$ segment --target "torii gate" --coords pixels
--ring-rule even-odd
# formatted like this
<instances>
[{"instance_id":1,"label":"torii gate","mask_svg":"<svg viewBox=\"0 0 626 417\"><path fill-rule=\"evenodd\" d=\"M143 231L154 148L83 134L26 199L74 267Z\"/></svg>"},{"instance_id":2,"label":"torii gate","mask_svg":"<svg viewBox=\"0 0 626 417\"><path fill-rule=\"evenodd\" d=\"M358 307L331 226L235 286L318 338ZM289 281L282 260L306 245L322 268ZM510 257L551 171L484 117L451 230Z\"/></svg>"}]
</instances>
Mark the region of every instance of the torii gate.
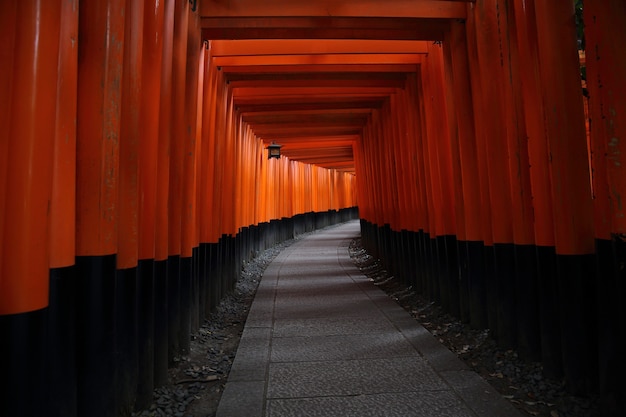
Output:
<instances>
[{"instance_id":1,"label":"torii gate","mask_svg":"<svg viewBox=\"0 0 626 417\"><path fill-rule=\"evenodd\" d=\"M173 335L193 326L228 288L229 279L217 286L207 265L217 265L233 280L244 252L274 240L258 241L254 236L286 236L306 215L334 221L358 205L365 243L404 279L476 327L489 327L500 344L517 348L524 357L541 359L547 372L564 376L572 392L583 393L599 388L608 412L623 413L623 344L626 321L623 304L626 175L623 162L626 104L625 3L621 0L589 1L584 8L586 54L577 51L573 1L495 0L458 1L436 0L264 0L29 1L0 4L0 332L9 341L0 352L14 385L0 396L0 403L50 414L49 387L70 416L88 410L105 414L151 400L151 387L162 382L170 356L185 349L187 339ZM264 148L273 141L282 144L284 159L267 161ZM157 359L137 364L132 338ZM582 95L580 62L585 63L587 98ZM150 323L142 334L133 332L135 322ZM168 296L178 302L163 307ZM24 347L24 333L34 342Z\"/></svg>"}]
</instances>

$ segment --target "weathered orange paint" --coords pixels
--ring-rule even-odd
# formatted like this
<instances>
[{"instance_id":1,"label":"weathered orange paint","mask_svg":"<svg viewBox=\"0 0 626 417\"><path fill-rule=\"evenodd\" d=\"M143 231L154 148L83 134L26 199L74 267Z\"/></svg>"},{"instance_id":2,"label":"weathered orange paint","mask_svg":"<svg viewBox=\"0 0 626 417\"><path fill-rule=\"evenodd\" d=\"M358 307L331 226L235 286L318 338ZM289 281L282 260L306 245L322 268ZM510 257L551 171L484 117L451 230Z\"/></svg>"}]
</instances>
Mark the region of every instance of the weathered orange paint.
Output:
<instances>
[{"instance_id":1,"label":"weathered orange paint","mask_svg":"<svg viewBox=\"0 0 626 417\"><path fill-rule=\"evenodd\" d=\"M528 140L529 169L532 192L532 200L534 224L535 243L540 246L547 247L554 247L554 223L549 166L549 154L546 133L544 108L539 71L537 51L537 40L534 0L523 3L518 1L514 2L515 25L518 40L517 45L520 57L520 64L524 68L520 73L521 96L524 103L524 116L526 133Z\"/></svg>"},{"instance_id":2,"label":"weathered orange paint","mask_svg":"<svg viewBox=\"0 0 626 417\"><path fill-rule=\"evenodd\" d=\"M477 163L480 193L480 202L481 208L479 217L482 230L482 240L485 246L492 246L494 242L493 236L492 215L492 208L490 200L491 191L489 185L489 181L488 160L490 156L487 151L485 139L487 134L486 127L478 115L483 114L487 111L485 101L481 99L483 79L477 74L480 74L480 69L477 32L484 29L479 28L479 23L476 17L475 13L468 13L468 18L466 22L468 43L468 54L469 68L471 75L470 83L472 91L478 92L472 95L472 106L474 113L474 124L476 144L476 159Z\"/></svg>"},{"instance_id":3,"label":"weathered orange paint","mask_svg":"<svg viewBox=\"0 0 626 417\"><path fill-rule=\"evenodd\" d=\"M122 89L122 68L124 48L124 0L112 0L102 4L81 4L79 23L79 53L77 135L77 217L76 232L77 256L97 256L117 254L118 206L120 108ZM106 48L102 48L104 38Z\"/></svg>"},{"instance_id":4,"label":"weathered orange paint","mask_svg":"<svg viewBox=\"0 0 626 417\"><path fill-rule=\"evenodd\" d=\"M170 198L169 192L170 170L170 149L173 130L172 121L172 78L175 4L174 0L166 0L164 4L164 24L161 61L160 66L161 67L159 112L158 121L158 142L156 182L157 186L156 193L156 220L155 243L155 260L159 261L166 260L170 252L168 247L169 241L169 207L168 202Z\"/></svg>"},{"instance_id":5,"label":"weathered orange paint","mask_svg":"<svg viewBox=\"0 0 626 417\"><path fill-rule=\"evenodd\" d=\"M62 2L61 16L58 68L55 141L54 150L54 164L52 174L53 185L50 206L50 239L49 243L50 257L50 268L57 268L70 266L74 264L76 249L76 232L75 228L76 220L76 117L77 105L78 33L78 0Z\"/></svg>"},{"instance_id":6,"label":"weathered orange paint","mask_svg":"<svg viewBox=\"0 0 626 417\"><path fill-rule=\"evenodd\" d=\"M435 232L437 236L456 235L456 227L454 207L454 196L449 134L444 92L443 53L441 46L431 44L428 62L425 66L425 73L428 77L428 84L425 88L427 117L427 137L431 168L431 174L435 219Z\"/></svg>"},{"instance_id":7,"label":"weathered orange paint","mask_svg":"<svg viewBox=\"0 0 626 417\"><path fill-rule=\"evenodd\" d=\"M185 66L186 72L185 84L184 127L181 143L183 150L182 190L182 213L181 226L182 230L181 241L181 257L191 257L194 248L198 246L196 220L196 174L199 167L196 162L201 163L197 156L200 144L197 138L196 130L198 126L196 122L198 115L199 77L200 69L204 59L202 54L203 48L199 36L199 19L197 14L187 9L188 16L186 62Z\"/></svg>"},{"instance_id":8,"label":"weathered orange paint","mask_svg":"<svg viewBox=\"0 0 626 417\"><path fill-rule=\"evenodd\" d=\"M0 70L0 187L0 264L2 264L4 257L3 247L4 243L4 228L6 212L6 194L8 179L9 139L9 132L11 124L10 109L11 108L14 65L1 65ZM17 2L2 2L0 6L0 38L4 40L5 47L0 48L0 62L12 62L14 53L16 32L17 12Z\"/></svg>"},{"instance_id":9,"label":"weathered orange paint","mask_svg":"<svg viewBox=\"0 0 626 417\"><path fill-rule=\"evenodd\" d=\"M626 136L626 85L622 75L626 70L626 58L619 47L626 39L626 29L623 24L623 20L626 15L626 5L622 2L612 0L605 2L585 5L584 11L587 59L587 80L591 118L591 135L594 163L594 192L596 199L596 236L603 239L610 238L609 233L620 234L626 233L626 161L624 157Z\"/></svg>"},{"instance_id":10,"label":"weathered orange paint","mask_svg":"<svg viewBox=\"0 0 626 417\"><path fill-rule=\"evenodd\" d=\"M502 36L503 84L503 97L506 126L506 135L508 150L512 224L513 228L513 242L518 245L531 245L535 243L533 226L534 224L528 150L528 145L523 106L521 80L524 62L520 57L513 8L506 5L504 1L498 0L499 18L499 27L502 34L507 32L508 36Z\"/></svg>"},{"instance_id":11,"label":"weathered orange paint","mask_svg":"<svg viewBox=\"0 0 626 417\"><path fill-rule=\"evenodd\" d=\"M181 255L182 237L182 209L184 189L183 168L185 144L187 136L185 118L185 96L188 32L188 3L182 2L175 2L172 61L172 69L171 114L171 125L169 169L168 228L168 256Z\"/></svg>"},{"instance_id":12,"label":"weathered orange paint","mask_svg":"<svg viewBox=\"0 0 626 417\"><path fill-rule=\"evenodd\" d=\"M455 77L452 58L453 53L452 48L452 36L459 37L459 33L463 30L463 23L455 22L451 24L451 30L446 33L442 44L444 66L443 64L444 78L443 95L445 99L447 125L449 137L450 161L452 175L450 179L455 186L453 187L454 195L454 209L456 229L455 234L458 240L466 241L465 222L465 201L463 193L463 183L468 181L462 176L461 163L460 146L459 139L461 135L458 118L463 118L463 115L457 116L456 108L462 108L462 101L457 102L455 95Z\"/></svg>"},{"instance_id":13,"label":"weathered orange paint","mask_svg":"<svg viewBox=\"0 0 626 417\"><path fill-rule=\"evenodd\" d=\"M477 34L478 58L479 68L474 68L473 76L481 79L481 93L479 98L482 102L482 109L477 114L477 124L481 124L485 133L484 144L487 154L487 165L489 182L493 241L497 243L513 243L513 221L508 156L506 114L502 106L495 103L501 103L504 99L503 52L498 28L503 24L497 0L489 0L476 5L475 11L477 18L477 22L482 28Z\"/></svg>"},{"instance_id":14,"label":"weathered orange paint","mask_svg":"<svg viewBox=\"0 0 626 417\"><path fill-rule=\"evenodd\" d=\"M153 0L145 6L144 14L143 37L144 44L142 53L141 80L142 87L141 94L139 144L141 151L138 155L138 180L139 184L138 219L138 258L142 260L150 260L155 259L157 194L158 180L157 170L159 139L159 112L161 97L161 76L163 45L163 35L164 3L159 0Z\"/></svg>"},{"instance_id":15,"label":"weathered orange paint","mask_svg":"<svg viewBox=\"0 0 626 417\"><path fill-rule=\"evenodd\" d=\"M0 191L2 200L0 237L2 241L0 259L0 315L22 313L40 309L48 306L49 237L48 233L49 211L52 189L53 155L55 136L61 6L61 1L43 2L19 2L15 8L4 4L0 10L3 35L11 43L2 47L9 52L2 58L8 58L3 65L2 76L8 76L7 82L3 79L0 91L0 102L6 115L1 119L0 149L7 157L2 168Z\"/></svg>"},{"instance_id":16,"label":"weathered orange paint","mask_svg":"<svg viewBox=\"0 0 626 417\"><path fill-rule=\"evenodd\" d=\"M471 85L466 30L465 24L456 23L451 25L449 36L444 43L444 47L450 49L450 59L448 67L452 81L451 89L454 115L458 124L457 135L458 151L461 179L455 181L462 191L462 196L456 195L458 205L462 197L463 219L456 219L463 222L463 230L458 229L458 239L477 242L482 240L484 232L480 221L482 208L477 145L475 134L473 98Z\"/></svg>"},{"instance_id":17,"label":"weathered orange paint","mask_svg":"<svg viewBox=\"0 0 626 417\"><path fill-rule=\"evenodd\" d=\"M118 250L116 260L118 269L125 269L137 267L139 245L138 241L139 191L138 165L140 138L140 118L142 90L141 80L142 72L143 30L144 4L140 2L130 2L126 11L124 58L121 111L119 147L120 159L119 182L118 239Z\"/></svg>"},{"instance_id":18,"label":"weathered orange paint","mask_svg":"<svg viewBox=\"0 0 626 417\"><path fill-rule=\"evenodd\" d=\"M583 103L580 90L579 60L575 35L574 12L573 5L562 2L535 2L538 39L538 54L546 117L546 128L550 153L550 167L554 213L555 239L557 253L563 255L580 255L594 253L594 238L592 204L589 176Z\"/></svg>"}]
</instances>

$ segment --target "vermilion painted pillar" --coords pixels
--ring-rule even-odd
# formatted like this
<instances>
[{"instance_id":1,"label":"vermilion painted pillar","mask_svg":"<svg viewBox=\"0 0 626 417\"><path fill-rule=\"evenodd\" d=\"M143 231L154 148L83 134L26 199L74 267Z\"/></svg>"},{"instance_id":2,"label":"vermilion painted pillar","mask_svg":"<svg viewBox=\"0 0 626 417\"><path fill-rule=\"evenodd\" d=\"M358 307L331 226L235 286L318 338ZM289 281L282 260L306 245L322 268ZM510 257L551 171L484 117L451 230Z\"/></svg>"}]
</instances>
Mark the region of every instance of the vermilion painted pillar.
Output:
<instances>
[{"instance_id":1,"label":"vermilion painted pillar","mask_svg":"<svg viewBox=\"0 0 626 417\"><path fill-rule=\"evenodd\" d=\"M141 150L138 155L138 190L139 194L138 205L138 294L137 317L139 323L138 330L138 373L137 394L135 406L136 410L148 408L152 401L155 375L155 361L154 357L155 347L155 258L156 232L157 170L159 135L159 118L161 67L162 54L164 5L160 0L154 0L144 5L142 62L141 69L141 94L139 138L139 146Z\"/></svg>"},{"instance_id":2,"label":"vermilion painted pillar","mask_svg":"<svg viewBox=\"0 0 626 417\"><path fill-rule=\"evenodd\" d=\"M473 77L480 77L480 94L476 96L480 102L480 108L476 113L476 124L483 133L476 132L481 137L488 173L489 201L491 209L491 222L493 242L493 260L487 259L487 265L493 266L494 280L488 287L488 302L491 309L495 305L496 323L492 323L494 310L491 310L490 327L494 330L496 339L504 346L515 347L516 343L515 296L515 275L513 237L513 223L507 140L507 111L501 104L505 100L504 89L504 55L502 33L505 22L505 12L499 8L497 0L490 0L477 3L473 11L476 26L477 66L472 70Z\"/></svg>"},{"instance_id":3,"label":"vermilion painted pillar","mask_svg":"<svg viewBox=\"0 0 626 417\"><path fill-rule=\"evenodd\" d=\"M520 73L521 92L524 105L525 128L528 141L528 152L532 193L533 217L533 228L535 239L535 254L537 262L539 308L540 314L539 322L540 330L541 358L546 375L559 378L562 374L560 327L558 317L558 283L556 279L556 267L551 184L549 169L549 154L546 134L544 110L537 52L537 37L534 1L514 1L515 24L520 64L524 68Z\"/></svg>"},{"instance_id":4,"label":"vermilion painted pillar","mask_svg":"<svg viewBox=\"0 0 626 417\"><path fill-rule=\"evenodd\" d=\"M52 194L58 73L58 64L61 2L26 1L22 2L4 2L0 7L1 64L0 75L0 154L0 259L0 332L3 341L0 345L0 366L7 382L0 393L0 415L44 415L47 408L46 371L46 310L49 294L49 241L48 224L50 220L49 206Z\"/></svg>"},{"instance_id":5,"label":"vermilion painted pillar","mask_svg":"<svg viewBox=\"0 0 626 417\"><path fill-rule=\"evenodd\" d=\"M180 146L182 150L182 170L181 183L182 187L181 210L181 235L180 286L181 308L180 333L179 340L181 352L188 353L190 348L190 337L192 329L193 304L197 306L192 295L197 295L197 292L192 291L194 284L194 249L198 246L194 243L195 233L195 185L194 180L196 169L196 126L198 91L198 70L201 47L199 38L200 33L198 13L191 12L190 8L186 8L185 12L187 16L187 45L184 58L185 66L184 103L183 128L180 139Z\"/></svg>"},{"instance_id":6,"label":"vermilion painted pillar","mask_svg":"<svg viewBox=\"0 0 626 417\"><path fill-rule=\"evenodd\" d=\"M563 0L554 2L535 2L538 40L538 52L546 121L546 130L550 155L551 191L553 199L555 238L558 267L562 331L564 370L568 388L576 393L582 393L596 385L597 372L595 359L597 350L594 341L596 332L595 315L591 313L595 308L592 303L596 282L594 267L594 237L591 193L578 53L576 40L573 2ZM587 303L588 309L579 309L582 302Z\"/></svg>"},{"instance_id":7,"label":"vermilion painted pillar","mask_svg":"<svg viewBox=\"0 0 626 417\"><path fill-rule=\"evenodd\" d=\"M421 153L423 138L423 127L421 99L419 84L421 80L419 72L414 75L408 77L407 83L409 107L411 130L411 136L415 155L411 164L413 170L414 182L416 186L416 211L413 215L415 222L414 230L417 232L416 241L416 250L418 254L417 270L418 272L415 283L416 289L420 293L424 291L424 284L428 269L427 265L426 248L426 242L430 239L426 238L429 228L429 217L427 208L425 171L425 158L421 157Z\"/></svg>"},{"instance_id":8,"label":"vermilion painted pillar","mask_svg":"<svg viewBox=\"0 0 626 417\"><path fill-rule=\"evenodd\" d=\"M182 315L181 290L182 202L184 185L183 180L183 166L186 134L185 123L185 92L188 25L188 3L176 0L174 8L172 60L171 97L171 130L169 151L170 155L168 213L167 217L168 225L168 266L167 270L168 290L168 359L170 367L175 364L174 359L182 353L181 348L182 331L181 327Z\"/></svg>"},{"instance_id":9,"label":"vermilion painted pillar","mask_svg":"<svg viewBox=\"0 0 626 417\"><path fill-rule=\"evenodd\" d=\"M479 221L481 231L482 241L484 247L482 253L484 268L481 272L483 276L483 288L485 288L483 307L492 336L496 337L497 327L497 316L496 301L497 295L494 291L495 287L495 271L493 267L493 244L492 209L490 201L490 194L488 164L488 155L485 143L486 125L479 119L479 115L488 110L484 108L484 102L481 98L482 90L482 78L477 74L480 74L480 68L478 42L478 31L484 29L479 24L476 13L468 13L466 22L467 32L468 61L471 75L470 80L472 91L477 93L472 94L472 106L474 114L474 127L476 143L476 157L480 195L479 199L481 207ZM478 266L481 259L477 259L474 264Z\"/></svg>"},{"instance_id":10,"label":"vermilion painted pillar","mask_svg":"<svg viewBox=\"0 0 626 417\"><path fill-rule=\"evenodd\" d=\"M118 244L120 107L121 102L124 46L124 24L125 0L111 0L97 3L81 3L79 19L79 56L77 134L77 224L76 228L77 268L77 323L78 415L108 416L116 413L115 368L115 273Z\"/></svg>"},{"instance_id":11,"label":"vermilion painted pillar","mask_svg":"<svg viewBox=\"0 0 626 417\"><path fill-rule=\"evenodd\" d=\"M116 294L116 350L117 354L116 367L116 397L119 404L118 409L130 412L135 402L138 380L138 326L137 317L138 295L137 291L138 279L138 229L139 187L138 176L140 144L142 84L142 66L144 6L143 2L130 2L125 13L126 20L125 29L123 78L122 83L121 120L119 144L120 160L119 184L118 239L117 269L115 286Z\"/></svg>"},{"instance_id":12,"label":"vermilion painted pillar","mask_svg":"<svg viewBox=\"0 0 626 417\"><path fill-rule=\"evenodd\" d=\"M75 299L75 271L74 264L76 249L75 243L76 199L76 126L78 47L76 40L78 36L78 1L62 2L60 26L61 30L59 48L56 119L52 196L50 203L50 304L48 312L48 375L47 384L49 395L49 416L76 416L76 342L75 327L67 324L76 320Z\"/></svg>"},{"instance_id":13,"label":"vermilion painted pillar","mask_svg":"<svg viewBox=\"0 0 626 417\"><path fill-rule=\"evenodd\" d=\"M623 375L626 370L620 355L626 347L624 343L626 328L626 310L623 305L626 271L624 267L626 260L626 219L623 201L626 194L624 143L626 139L626 86L622 75L626 70L626 59L619 45L626 41L626 29L623 24L626 13L626 4L618 1L586 3L584 9L586 64L586 78L589 96L594 204L597 271L598 275L599 383L603 415L617 416L626 414L626 402L622 394L626 391Z\"/></svg>"},{"instance_id":14,"label":"vermilion painted pillar","mask_svg":"<svg viewBox=\"0 0 626 417\"><path fill-rule=\"evenodd\" d=\"M524 104L521 82L522 72L532 71L532 66L526 71L527 61L520 57L519 44L516 28L514 9L510 4L499 0L498 5L500 11L500 30L508 35L502 40L503 60L503 101L506 112L506 133L508 152L508 169L511 186L511 210L513 233L514 267L513 288L516 309L513 313L517 328L516 342L518 351L521 357L532 360L540 359L540 336L539 315L540 309L534 235L534 212L532 202L527 133L525 125ZM522 42L527 42L523 37Z\"/></svg>"},{"instance_id":15,"label":"vermilion painted pillar","mask_svg":"<svg viewBox=\"0 0 626 417\"><path fill-rule=\"evenodd\" d=\"M433 203L432 179L431 181L432 172L429 155L427 118L429 114L426 102L428 98L428 94L427 89L429 84L428 79L429 72L422 66L419 71L419 75L416 80L416 89L417 113L419 120L418 151L421 156L420 176L422 179L423 188L422 195L423 199L424 223L424 231L421 243L421 252L423 253L424 277L422 284L424 293L433 299L435 291L434 286L436 273L433 252L431 242L436 236L436 229L435 224L436 214Z\"/></svg>"},{"instance_id":16,"label":"vermilion painted pillar","mask_svg":"<svg viewBox=\"0 0 626 417\"><path fill-rule=\"evenodd\" d=\"M138 190L139 194L138 205L138 294L137 317L140 324L138 328L138 373L137 394L135 406L136 410L148 408L152 401L155 376L155 326L155 256L156 232L157 171L159 136L159 121L160 91L164 6L162 1L154 0L144 5L142 62L141 69L141 94L139 138L139 146L141 150L138 155Z\"/></svg>"},{"instance_id":17,"label":"vermilion painted pillar","mask_svg":"<svg viewBox=\"0 0 626 417\"><path fill-rule=\"evenodd\" d=\"M157 387L167 383L168 351L168 301L168 291L169 219L169 212L168 207L170 184L170 147L172 132L172 69L174 18L175 0L166 0L163 6L164 10L163 21L161 63L156 65L161 65L159 112L158 117L158 140L156 186L156 230L155 234L154 307L154 336L155 340L154 349L154 382Z\"/></svg>"},{"instance_id":18,"label":"vermilion painted pillar","mask_svg":"<svg viewBox=\"0 0 626 417\"><path fill-rule=\"evenodd\" d=\"M454 208L454 199L453 176L450 142L450 135L446 111L446 102L444 86L443 50L441 46L430 44L429 49L429 55L426 70L428 74L428 83L426 89L428 108L427 125L427 137L430 159L430 168L433 187L433 213L435 213L435 236L431 235L438 264L438 273L439 293L443 309L450 311L450 284L452 280L458 280L456 262L456 216ZM452 302L458 303L456 299Z\"/></svg>"},{"instance_id":19,"label":"vermilion painted pillar","mask_svg":"<svg viewBox=\"0 0 626 417\"><path fill-rule=\"evenodd\" d=\"M487 328L485 286L483 229L480 222L482 206L476 141L472 97L473 93L471 83L467 40L465 23L456 22L451 24L451 28L444 46L450 49L448 69L451 73L452 83L450 87L458 129L457 135L460 178L456 180L457 188L462 194L457 196L457 201L462 201L462 218L464 235L459 237L459 256L462 291L467 291L467 306L460 311L468 313L471 325L476 328Z\"/></svg>"},{"instance_id":20,"label":"vermilion painted pillar","mask_svg":"<svg viewBox=\"0 0 626 417\"><path fill-rule=\"evenodd\" d=\"M204 319L204 306L205 298L201 298L204 290L200 285L202 258L202 253L200 245L200 232L199 209L202 191L199 185L202 172L202 165L207 162L202 157L202 130L204 93L206 43L201 40L199 27L200 19L199 15L195 13L193 23L189 28L195 36L197 58L195 63L196 67L194 71L195 79L195 88L193 92L193 98L188 98L194 100L192 107L196 112L191 118L193 136L189 143L194 148L193 157L194 170L191 174L192 190L190 198L192 210L191 214L191 238L193 270L191 295L192 299L191 316L191 333L197 332Z\"/></svg>"}]
</instances>

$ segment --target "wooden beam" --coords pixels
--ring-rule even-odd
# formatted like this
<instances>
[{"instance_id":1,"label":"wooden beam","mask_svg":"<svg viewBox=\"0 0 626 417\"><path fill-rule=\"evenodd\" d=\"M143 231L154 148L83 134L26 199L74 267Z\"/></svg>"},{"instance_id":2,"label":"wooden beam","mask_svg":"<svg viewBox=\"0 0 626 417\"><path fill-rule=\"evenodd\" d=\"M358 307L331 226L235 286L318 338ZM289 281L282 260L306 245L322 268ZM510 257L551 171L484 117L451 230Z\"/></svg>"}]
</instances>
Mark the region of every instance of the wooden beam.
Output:
<instances>
[{"instance_id":1,"label":"wooden beam","mask_svg":"<svg viewBox=\"0 0 626 417\"><path fill-rule=\"evenodd\" d=\"M413 0L387 0L383 1L361 0L266 0L262 1L254 0L205 0L200 2L200 13L202 17L226 18L241 17L297 16L306 17L312 16L329 17L403 17L426 18L465 18L467 10L467 1Z\"/></svg>"},{"instance_id":2,"label":"wooden beam","mask_svg":"<svg viewBox=\"0 0 626 417\"><path fill-rule=\"evenodd\" d=\"M202 38L206 40L278 39L349 39L372 40L443 40L444 34L449 29L449 18L367 17L348 18L344 17L235 17L202 17Z\"/></svg>"},{"instance_id":3,"label":"wooden beam","mask_svg":"<svg viewBox=\"0 0 626 417\"><path fill-rule=\"evenodd\" d=\"M214 58L218 56L281 55L313 55L340 54L344 53L351 54L375 54L379 53L386 54L426 54L428 50L427 41L385 40L356 40L336 39L319 41L307 39L289 39L271 40L247 39L245 40L211 40L210 45L211 54Z\"/></svg>"},{"instance_id":4,"label":"wooden beam","mask_svg":"<svg viewBox=\"0 0 626 417\"><path fill-rule=\"evenodd\" d=\"M396 65L419 64L423 61L423 54L336 54L314 55L299 54L297 55L273 55L251 56L235 56L213 57L213 64L219 68L226 66L268 66L315 65L387 65L392 64Z\"/></svg>"},{"instance_id":5,"label":"wooden beam","mask_svg":"<svg viewBox=\"0 0 626 417\"><path fill-rule=\"evenodd\" d=\"M316 72L320 73L329 72L342 72L347 73L370 72L383 73L381 72L392 73L413 73L417 72L418 64L322 64L318 65L308 64L306 65L251 65L221 66L220 69L226 74L234 73L243 74L258 74L265 73L284 74L307 73Z\"/></svg>"},{"instance_id":6,"label":"wooden beam","mask_svg":"<svg viewBox=\"0 0 626 417\"><path fill-rule=\"evenodd\" d=\"M365 109L369 110L381 107L385 98L380 98L376 99L372 98L366 98L356 101L352 98L348 98L343 100L335 99L331 101L319 101L302 99L297 102L264 102L248 101L246 104L241 101L237 101L237 110L242 114L249 114L257 112L276 112L298 110L302 111L317 110L325 111L336 109Z\"/></svg>"}]
</instances>

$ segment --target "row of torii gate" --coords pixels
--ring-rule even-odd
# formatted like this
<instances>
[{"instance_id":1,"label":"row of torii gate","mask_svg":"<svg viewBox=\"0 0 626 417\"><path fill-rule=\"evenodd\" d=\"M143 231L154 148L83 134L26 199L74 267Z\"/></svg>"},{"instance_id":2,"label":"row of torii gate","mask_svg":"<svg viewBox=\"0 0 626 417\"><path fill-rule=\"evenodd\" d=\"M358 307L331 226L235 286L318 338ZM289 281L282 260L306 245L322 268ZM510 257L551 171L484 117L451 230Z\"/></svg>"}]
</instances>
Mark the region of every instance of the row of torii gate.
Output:
<instances>
[{"instance_id":1,"label":"row of torii gate","mask_svg":"<svg viewBox=\"0 0 626 417\"><path fill-rule=\"evenodd\" d=\"M525 359L541 361L548 376L563 377L573 394L599 394L605 415L624 414L625 290L626 178L623 153L626 136L626 4L621 0L589 1L582 5L571 0L385 0L266 0L110 0L98 1L26 0L0 3L0 346L0 370L10 385L0 393L0 415L95 416L127 415L150 404L153 388L163 384L174 357L188 350L189 336L233 286L243 262L257 251L306 231L358 216L361 220L363 241L397 276L476 328L488 328L501 345L517 349ZM282 159L268 159L266 147L273 143L281 145Z\"/></svg>"}]
</instances>

